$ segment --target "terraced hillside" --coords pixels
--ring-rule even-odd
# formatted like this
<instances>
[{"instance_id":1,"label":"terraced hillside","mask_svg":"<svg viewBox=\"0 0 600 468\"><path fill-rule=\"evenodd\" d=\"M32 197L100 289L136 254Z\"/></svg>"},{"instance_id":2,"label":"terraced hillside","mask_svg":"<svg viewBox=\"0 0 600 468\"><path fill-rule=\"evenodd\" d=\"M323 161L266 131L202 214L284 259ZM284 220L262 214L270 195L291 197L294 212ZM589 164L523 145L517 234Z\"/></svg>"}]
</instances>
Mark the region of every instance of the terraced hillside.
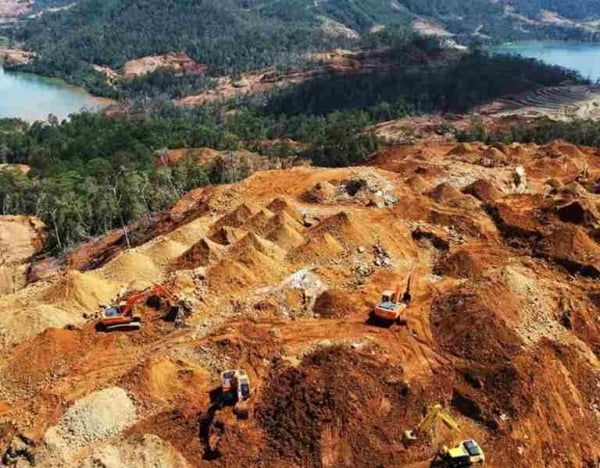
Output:
<instances>
[{"instance_id":1,"label":"terraced hillside","mask_svg":"<svg viewBox=\"0 0 600 468\"><path fill-rule=\"evenodd\" d=\"M595 119L600 116L600 87L593 85L577 85L573 86L558 86L546 87L520 94L508 96L481 107L478 111L486 115L500 117L514 115L533 118L538 117L547 117L554 120Z\"/></svg>"}]
</instances>

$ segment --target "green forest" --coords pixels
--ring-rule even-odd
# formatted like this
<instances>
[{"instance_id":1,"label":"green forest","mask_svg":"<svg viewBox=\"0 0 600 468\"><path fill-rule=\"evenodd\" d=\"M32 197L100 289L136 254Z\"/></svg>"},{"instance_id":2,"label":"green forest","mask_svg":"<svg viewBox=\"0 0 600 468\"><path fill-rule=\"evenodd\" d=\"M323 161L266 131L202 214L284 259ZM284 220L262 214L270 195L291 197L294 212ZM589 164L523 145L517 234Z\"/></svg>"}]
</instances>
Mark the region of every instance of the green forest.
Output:
<instances>
[{"instance_id":1,"label":"green forest","mask_svg":"<svg viewBox=\"0 0 600 468\"><path fill-rule=\"evenodd\" d=\"M490 2L485 0L398 0L392 3L387 0L331 0L324 2L309 0L143 0L80 0L63 11L48 13L21 23L12 30L10 39L39 54L33 62L21 69L48 76L55 76L80 85L97 94L115 98L131 97L138 88L153 88L152 95L159 95L160 87L148 82L169 81L170 97L182 95L195 85L192 78L168 77L164 75L150 78L141 84L130 83L123 89L116 91L106 85L104 76L94 71L90 64L106 65L119 71L127 60L170 51L184 51L197 61L209 65L209 75L235 74L252 69L298 65L306 51L364 47L371 39L370 32L372 27L406 28L417 15L435 20L457 35L458 40L469 44L520 39L560 39L593 40L597 37L584 30L553 24L524 24L504 12L506 3L536 19L543 8L552 8L574 18L596 16L600 11L596 1L552 0ZM361 34L360 39L329 31L323 23L334 21ZM37 8L66 4L61 0L43 0Z\"/></svg>"},{"instance_id":2,"label":"green forest","mask_svg":"<svg viewBox=\"0 0 600 468\"><path fill-rule=\"evenodd\" d=\"M543 10L555 12L563 17L575 20L586 20L600 17L600 3L596 0L505 0L504 3L513 7L519 12L534 18L540 18Z\"/></svg>"},{"instance_id":3,"label":"green forest","mask_svg":"<svg viewBox=\"0 0 600 468\"><path fill-rule=\"evenodd\" d=\"M253 142L262 140L291 139L302 143L303 152L283 145L267 151L264 155L273 158L301 157L323 166L345 166L359 163L379 147L380 141L364 129L379 121L431 111L462 112L500 95L581 79L572 72L530 60L488 55L477 52L456 56L443 66L431 67L428 58L442 53L432 42L416 39L391 49L389 54L402 60L403 66L372 75L335 75L299 85L267 97L250 98L241 102L226 102L195 108L180 108L163 99L134 102L126 114L109 117L101 113L82 113L62 122L52 119L30 125L13 119L0 120L0 163L28 164L32 169L28 175L5 171L0 173L0 213L5 214L27 214L39 216L51 227L48 252L66 251L82 241L127 224L149 220L152 213L167 209L190 189L210 183L231 182L247 175L245 170L229 171L219 162L201 167L189 157L172 167L156 164L157 155L168 149L209 147L227 152L255 148ZM155 89L162 90L164 84L159 81Z\"/></svg>"}]
</instances>

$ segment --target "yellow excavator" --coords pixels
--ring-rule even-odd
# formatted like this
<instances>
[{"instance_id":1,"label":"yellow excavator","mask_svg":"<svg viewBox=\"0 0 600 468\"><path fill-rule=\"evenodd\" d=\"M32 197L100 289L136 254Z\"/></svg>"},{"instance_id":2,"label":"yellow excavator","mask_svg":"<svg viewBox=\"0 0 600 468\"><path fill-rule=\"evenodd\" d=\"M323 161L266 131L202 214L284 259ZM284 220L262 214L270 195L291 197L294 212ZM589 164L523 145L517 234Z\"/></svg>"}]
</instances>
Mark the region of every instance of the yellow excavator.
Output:
<instances>
[{"instance_id":1,"label":"yellow excavator","mask_svg":"<svg viewBox=\"0 0 600 468\"><path fill-rule=\"evenodd\" d=\"M451 448L444 446L437 453L431 466L440 466L448 468L470 467L476 465L483 465L485 461L485 456L482 449L476 441L470 439L461 442ZM450 431L448 438L452 439L459 427L458 423L451 416L439 403L430 408L426 415L414 429L405 431L403 435L403 441L406 446L428 434L433 442L437 440L437 424L440 420Z\"/></svg>"}]
</instances>

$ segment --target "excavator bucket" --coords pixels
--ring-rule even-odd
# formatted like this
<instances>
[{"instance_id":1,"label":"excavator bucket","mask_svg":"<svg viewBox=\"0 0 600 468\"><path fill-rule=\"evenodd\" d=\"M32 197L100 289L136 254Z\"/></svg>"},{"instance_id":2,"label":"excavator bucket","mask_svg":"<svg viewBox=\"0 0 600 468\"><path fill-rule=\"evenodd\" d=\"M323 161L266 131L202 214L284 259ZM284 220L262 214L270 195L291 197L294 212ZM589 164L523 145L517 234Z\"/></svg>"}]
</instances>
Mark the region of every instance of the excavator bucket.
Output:
<instances>
[{"instance_id":1,"label":"excavator bucket","mask_svg":"<svg viewBox=\"0 0 600 468\"><path fill-rule=\"evenodd\" d=\"M248 403L245 401L241 401L237 403L236 403L233 409L234 413L238 419L248 419L249 415L249 410Z\"/></svg>"},{"instance_id":2,"label":"excavator bucket","mask_svg":"<svg viewBox=\"0 0 600 468\"><path fill-rule=\"evenodd\" d=\"M413 442L417 440L417 436L415 435L414 431L410 430L405 430L403 433L403 442L405 446L409 445Z\"/></svg>"}]
</instances>

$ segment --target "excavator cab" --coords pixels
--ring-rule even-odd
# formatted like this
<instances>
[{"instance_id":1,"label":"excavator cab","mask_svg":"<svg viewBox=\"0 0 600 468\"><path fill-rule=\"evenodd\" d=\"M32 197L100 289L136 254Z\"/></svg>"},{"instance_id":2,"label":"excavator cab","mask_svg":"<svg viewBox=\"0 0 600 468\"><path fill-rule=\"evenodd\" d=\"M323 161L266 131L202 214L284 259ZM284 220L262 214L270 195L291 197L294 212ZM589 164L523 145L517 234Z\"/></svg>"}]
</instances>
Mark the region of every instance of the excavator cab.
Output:
<instances>
[{"instance_id":1,"label":"excavator cab","mask_svg":"<svg viewBox=\"0 0 600 468\"><path fill-rule=\"evenodd\" d=\"M119 307L112 306L104 309L104 317L107 318L111 318L120 316L122 313Z\"/></svg>"},{"instance_id":2,"label":"excavator cab","mask_svg":"<svg viewBox=\"0 0 600 468\"><path fill-rule=\"evenodd\" d=\"M247 401L250 397L250 382L249 377L245 370L241 369L235 370L227 370L221 373L221 379L222 401L224 405L234 405L234 412L238 418L243 419L248 418L248 408Z\"/></svg>"},{"instance_id":3,"label":"excavator cab","mask_svg":"<svg viewBox=\"0 0 600 468\"><path fill-rule=\"evenodd\" d=\"M444 447L437 456L443 461L443 466L449 468L470 467L476 465L484 466L485 460L485 456L483 451L479 445L475 440L470 439L459 442L455 447L450 448Z\"/></svg>"},{"instance_id":4,"label":"excavator cab","mask_svg":"<svg viewBox=\"0 0 600 468\"><path fill-rule=\"evenodd\" d=\"M384 291L382 294L381 300L381 304L391 303L393 302L394 292L395 291L389 290L388 291Z\"/></svg>"},{"instance_id":5,"label":"excavator cab","mask_svg":"<svg viewBox=\"0 0 600 468\"><path fill-rule=\"evenodd\" d=\"M402 314L409 304L411 300L410 285L411 287L412 270L408 277L406 288L402 294L400 285L399 283L395 291L387 290L382 293L381 299L380 303L373 308L370 318L374 321L378 321L390 325L395 322L400 323L403 321Z\"/></svg>"}]
</instances>

